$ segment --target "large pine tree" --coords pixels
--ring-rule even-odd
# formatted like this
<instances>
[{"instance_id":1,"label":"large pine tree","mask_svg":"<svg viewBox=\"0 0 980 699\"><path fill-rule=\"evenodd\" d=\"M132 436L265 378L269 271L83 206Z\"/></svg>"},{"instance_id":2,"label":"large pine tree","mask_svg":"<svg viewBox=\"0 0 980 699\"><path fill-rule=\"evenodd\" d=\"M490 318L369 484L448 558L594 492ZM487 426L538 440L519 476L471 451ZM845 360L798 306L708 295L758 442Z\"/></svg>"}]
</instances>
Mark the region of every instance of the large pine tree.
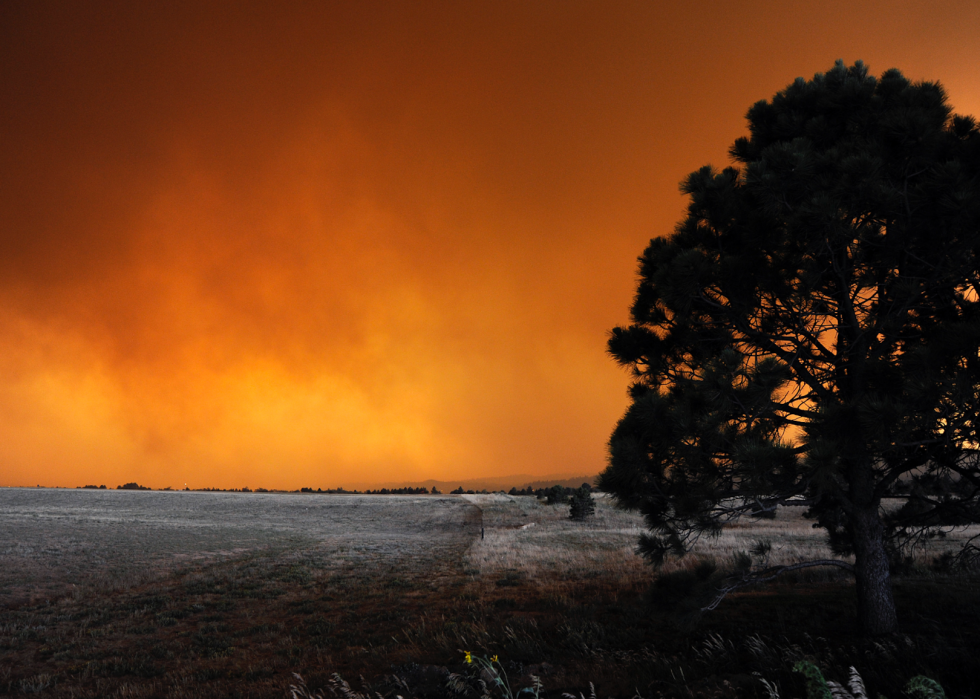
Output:
<instances>
[{"instance_id":1,"label":"large pine tree","mask_svg":"<svg viewBox=\"0 0 980 699\"><path fill-rule=\"evenodd\" d=\"M688 214L671 235L653 239L640 259L639 284L628 327L614 328L608 346L614 358L632 370L631 404L610 438L610 462L599 483L622 504L642 512L652 533L642 536L639 549L655 563L687 550L700 535L711 535L744 514L802 502L828 534L834 552L855 559L830 561L855 574L860 627L871 635L897 630L889 567L909 543L936 526L980 522L980 469L976 417L980 402L980 133L973 118L954 116L940 84L911 82L895 69L875 79L860 62L849 68L839 61L830 72L795 81L769 101L758 102L748 111L749 137L738 139L729 151L735 165L719 172L707 166L690 175L681 187L690 198ZM885 498L904 498L904 505L882 506Z\"/></svg>"}]
</instances>

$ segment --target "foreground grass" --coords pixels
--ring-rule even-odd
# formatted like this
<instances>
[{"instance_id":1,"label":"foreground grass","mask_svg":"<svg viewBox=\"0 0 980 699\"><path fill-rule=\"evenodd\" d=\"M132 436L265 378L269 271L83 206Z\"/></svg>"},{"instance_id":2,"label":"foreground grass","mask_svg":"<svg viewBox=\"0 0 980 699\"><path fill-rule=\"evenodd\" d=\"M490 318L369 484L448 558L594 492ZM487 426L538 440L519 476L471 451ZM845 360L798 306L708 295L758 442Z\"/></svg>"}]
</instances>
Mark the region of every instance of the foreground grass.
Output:
<instances>
[{"instance_id":1,"label":"foreground grass","mask_svg":"<svg viewBox=\"0 0 980 699\"><path fill-rule=\"evenodd\" d=\"M650 593L651 572L631 553L639 522L600 501L596 519L584 526L566 521L566 508L550 508L530 498L476 497L436 499L366 498L346 503L344 511L325 510L331 499L311 500L279 537L263 534L261 546L222 557L204 557L104 590L77 584L74 592L8 604L0 610L0 695L40 694L56 697L284 697L299 671L311 691L328 690L332 673L386 696L447 696L447 673L466 673L462 649L486 658L496 655L515 687L531 686L531 675L540 677L547 697L569 692L589 694L591 681L599 696L736 697L769 696L760 676L779 686L781 697L805 696L804 679L791 668L803 659L816 663L830 680L846 681L849 666L856 666L872 696L900 697L906 680L920 674L940 680L950 697L975 696L980 672L980 587L970 575L937 576L923 568L895 582L903 635L883 641L861 640L854 627L853 593L847 581L817 573L731 596L716 611L698 620L683 613L683 588L696 572L698 556L674 567ZM763 534L774 541L774 555L791 559L822 543L797 514L781 512L778 520L735 531L699 552L722 559Z\"/></svg>"}]
</instances>

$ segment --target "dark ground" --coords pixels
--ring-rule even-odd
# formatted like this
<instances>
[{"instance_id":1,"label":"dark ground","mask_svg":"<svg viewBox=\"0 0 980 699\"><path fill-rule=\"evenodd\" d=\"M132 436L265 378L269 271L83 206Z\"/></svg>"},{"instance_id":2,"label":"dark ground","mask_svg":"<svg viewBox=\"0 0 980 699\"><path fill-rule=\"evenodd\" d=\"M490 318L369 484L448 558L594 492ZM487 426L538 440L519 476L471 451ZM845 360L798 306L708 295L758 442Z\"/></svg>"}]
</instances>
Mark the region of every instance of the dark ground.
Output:
<instances>
[{"instance_id":1,"label":"dark ground","mask_svg":"<svg viewBox=\"0 0 980 699\"><path fill-rule=\"evenodd\" d=\"M761 678L778 686L783 699L806 696L802 677L790 669L798 659L814 661L829 679L846 682L849 666L856 666L872 696L902 697L906 681L919 673L940 681L950 698L980 696L980 578L923 574L896 580L902 636L875 640L861 639L854 626L853 590L846 583L784 583L732 596L694 625L678 613L684 591L664 584L653 592L597 577L579 580L572 593L553 594L546 583L503 577L490 586L463 563L465 552L480 530L480 511L462 499L447 504L438 517L419 523L379 519L370 537L332 537L327 543L302 537L263 541L261 548L202 558L164 569L127 585L16 592L6 583L7 600L0 609L0 696L32 694L54 697L286 697L295 671L303 676L311 692L327 687L332 673L340 673L357 691L367 687L385 697L455 696L446 688L446 672L473 674L461 651L499 656L516 689L531 684L531 673L541 677L546 697L589 691L593 681L598 697L769 697ZM414 526L425 533L424 546L405 543Z\"/></svg>"}]
</instances>

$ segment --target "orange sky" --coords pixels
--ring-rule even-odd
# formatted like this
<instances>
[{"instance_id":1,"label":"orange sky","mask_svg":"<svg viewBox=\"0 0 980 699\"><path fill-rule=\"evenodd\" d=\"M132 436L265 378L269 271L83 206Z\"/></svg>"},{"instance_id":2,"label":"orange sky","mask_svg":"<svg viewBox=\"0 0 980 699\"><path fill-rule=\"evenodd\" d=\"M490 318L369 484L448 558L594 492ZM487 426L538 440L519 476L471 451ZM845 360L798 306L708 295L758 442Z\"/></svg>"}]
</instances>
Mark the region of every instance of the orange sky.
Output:
<instances>
[{"instance_id":1,"label":"orange sky","mask_svg":"<svg viewBox=\"0 0 980 699\"><path fill-rule=\"evenodd\" d=\"M606 332L627 319L637 258L650 237L669 232L684 208L676 183L706 162L723 166L749 106L800 77L862 58L876 74L896 66L912 78L942 80L958 112L980 114L980 2L955 2L468 2L226 3L50 3L8 0L0 4L0 485L80 485L136 481L152 487L356 487L374 483L521 474L596 473L604 467L606 439L626 405L627 376L605 355Z\"/></svg>"}]
</instances>

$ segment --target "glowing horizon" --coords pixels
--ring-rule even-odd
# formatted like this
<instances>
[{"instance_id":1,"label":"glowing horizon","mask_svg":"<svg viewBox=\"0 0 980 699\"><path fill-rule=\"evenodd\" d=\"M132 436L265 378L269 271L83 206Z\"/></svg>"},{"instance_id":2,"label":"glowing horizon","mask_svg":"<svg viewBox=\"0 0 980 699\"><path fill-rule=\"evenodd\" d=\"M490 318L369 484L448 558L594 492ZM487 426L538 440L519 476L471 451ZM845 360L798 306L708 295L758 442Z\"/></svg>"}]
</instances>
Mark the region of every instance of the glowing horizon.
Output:
<instances>
[{"instance_id":1,"label":"glowing horizon","mask_svg":"<svg viewBox=\"0 0 980 699\"><path fill-rule=\"evenodd\" d=\"M634 290L635 262L651 237L671 231L685 208L676 183L703 164L728 165L727 148L744 130L745 110L800 76L828 70L837 58L866 61L875 75L896 66L912 79L940 80L958 113L980 114L979 47L971 36L980 12L972 3L876 2L857 8L839 1L794 8L767 1L684 9L637 3L494 3L360 4L327 8L178 4L153 9L131 4L6 3L0 10L0 135L5 143L0 178L0 486L120 484L274 489L601 471L609 434L625 408L628 377L604 354L607 330L625 321Z\"/></svg>"}]
</instances>

